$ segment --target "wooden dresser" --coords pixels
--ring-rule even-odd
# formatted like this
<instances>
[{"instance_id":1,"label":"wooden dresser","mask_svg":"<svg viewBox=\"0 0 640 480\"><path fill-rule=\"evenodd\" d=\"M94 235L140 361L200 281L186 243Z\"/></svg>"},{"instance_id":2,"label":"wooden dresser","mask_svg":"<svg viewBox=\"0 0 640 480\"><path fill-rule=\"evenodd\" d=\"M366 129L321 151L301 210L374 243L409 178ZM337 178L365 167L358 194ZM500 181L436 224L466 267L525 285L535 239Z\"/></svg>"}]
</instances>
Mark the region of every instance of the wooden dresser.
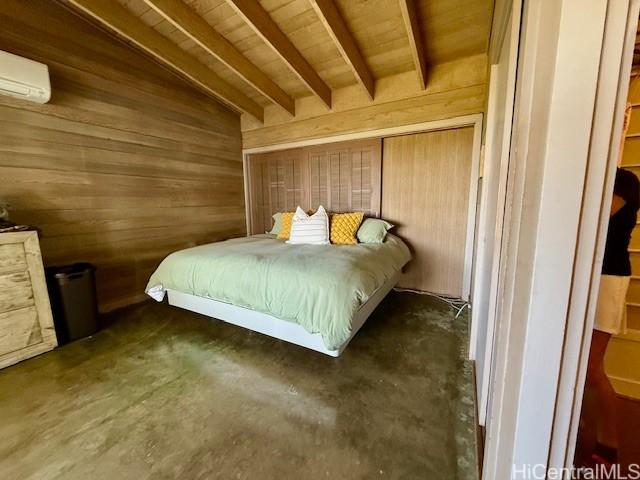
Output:
<instances>
[{"instance_id":1,"label":"wooden dresser","mask_svg":"<svg viewBox=\"0 0 640 480\"><path fill-rule=\"evenodd\" d=\"M55 348L57 343L44 273L37 232L0 233L0 369Z\"/></svg>"}]
</instances>

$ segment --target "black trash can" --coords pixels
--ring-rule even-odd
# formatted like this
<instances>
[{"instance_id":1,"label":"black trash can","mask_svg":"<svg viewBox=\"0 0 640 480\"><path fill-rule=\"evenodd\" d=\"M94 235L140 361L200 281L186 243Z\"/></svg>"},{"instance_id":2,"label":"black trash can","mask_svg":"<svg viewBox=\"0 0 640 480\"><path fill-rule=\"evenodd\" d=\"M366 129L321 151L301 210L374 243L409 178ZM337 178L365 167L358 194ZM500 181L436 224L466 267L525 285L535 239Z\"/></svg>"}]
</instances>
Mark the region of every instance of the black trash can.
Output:
<instances>
[{"instance_id":1,"label":"black trash can","mask_svg":"<svg viewBox=\"0 0 640 480\"><path fill-rule=\"evenodd\" d=\"M99 327L95 279L95 266L88 263L76 263L71 265L56 267L50 267L46 269L47 281L56 332L59 344L63 344L92 335L98 331Z\"/></svg>"}]
</instances>

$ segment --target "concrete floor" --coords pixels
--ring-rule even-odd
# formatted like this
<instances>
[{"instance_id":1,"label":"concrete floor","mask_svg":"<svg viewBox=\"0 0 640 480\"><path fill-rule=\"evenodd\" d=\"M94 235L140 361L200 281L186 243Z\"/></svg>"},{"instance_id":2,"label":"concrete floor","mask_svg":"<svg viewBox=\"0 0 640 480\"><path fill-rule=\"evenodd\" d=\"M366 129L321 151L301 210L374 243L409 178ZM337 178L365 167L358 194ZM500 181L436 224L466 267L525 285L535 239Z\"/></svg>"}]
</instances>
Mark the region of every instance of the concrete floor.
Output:
<instances>
[{"instance_id":1,"label":"concrete floor","mask_svg":"<svg viewBox=\"0 0 640 480\"><path fill-rule=\"evenodd\" d=\"M0 372L0 471L6 479L61 479L143 478L334 479L402 478L407 479L475 479L475 445L471 373L466 357L467 329L465 317L455 321L449 306L431 297L391 292L338 360L176 308L150 302L118 311L107 319L111 325L92 338L68 345Z\"/></svg>"}]
</instances>

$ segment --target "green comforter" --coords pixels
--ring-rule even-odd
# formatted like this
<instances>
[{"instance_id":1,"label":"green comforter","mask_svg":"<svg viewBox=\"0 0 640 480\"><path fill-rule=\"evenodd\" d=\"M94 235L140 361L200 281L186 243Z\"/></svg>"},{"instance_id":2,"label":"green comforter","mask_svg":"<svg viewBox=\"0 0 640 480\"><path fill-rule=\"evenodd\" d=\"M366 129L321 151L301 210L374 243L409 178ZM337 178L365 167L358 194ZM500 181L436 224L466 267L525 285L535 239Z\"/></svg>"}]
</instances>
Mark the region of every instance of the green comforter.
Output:
<instances>
[{"instance_id":1,"label":"green comforter","mask_svg":"<svg viewBox=\"0 0 640 480\"><path fill-rule=\"evenodd\" d=\"M353 315L371 295L410 260L409 248L397 237L389 234L383 244L333 245L289 245L268 235L258 235L204 245L175 252L166 257L152 275L145 291L156 300L162 300L165 288L209 298L269 314L278 318L298 323L311 333L320 333L327 348L331 350L337 349L350 338Z\"/></svg>"}]
</instances>

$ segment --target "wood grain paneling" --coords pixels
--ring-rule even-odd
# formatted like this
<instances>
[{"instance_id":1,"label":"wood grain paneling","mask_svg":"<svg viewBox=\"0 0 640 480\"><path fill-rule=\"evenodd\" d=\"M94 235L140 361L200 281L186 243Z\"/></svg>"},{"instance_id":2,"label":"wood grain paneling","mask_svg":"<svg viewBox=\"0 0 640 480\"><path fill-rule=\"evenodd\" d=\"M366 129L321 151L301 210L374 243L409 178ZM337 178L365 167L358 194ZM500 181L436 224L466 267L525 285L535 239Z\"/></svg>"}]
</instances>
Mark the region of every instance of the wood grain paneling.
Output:
<instances>
[{"instance_id":1,"label":"wood grain paneling","mask_svg":"<svg viewBox=\"0 0 640 480\"><path fill-rule=\"evenodd\" d=\"M358 132L381 128L385 128L438 120L482 112L485 95L485 85L407 99L395 102L371 106L347 112L339 112L284 125L272 126L243 132L244 149L293 141L327 137L333 135Z\"/></svg>"},{"instance_id":2,"label":"wood grain paneling","mask_svg":"<svg viewBox=\"0 0 640 480\"><path fill-rule=\"evenodd\" d=\"M375 81L357 44L347 26L339 10L333 0L311 0L311 3L322 22L334 41L345 61L351 68L357 80L363 87L372 100L375 94Z\"/></svg>"},{"instance_id":3,"label":"wood grain paneling","mask_svg":"<svg viewBox=\"0 0 640 480\"><path fill-rule=\"evenodd\" d=\"M320 205L333 212L362 211L371 216L380 216L381 141L377 138L358 141L345 142L256 154L250 155L247 162L249 178L251 233L262 233L272 227L272 215L277 212L294 211L298 205L305 210L315 209Z\"/></svg>"},{"instance_id":4,"label":"wood grain paneling","mask_svg":"<svg viewBox=\"0 0 640 480\"><path fill-rule=\"evenodd\" d=\"M485 54L431 67L427 89L423 89L414 72L381 79L376 82L376 97L372 103L358 86L333 91L335 107L329 112L314 98L308 97L296 100L296 118L291 118L278 108L266 107L263 126L244 114L242 118L243 148L252 148L295 141L312 139L347 133L351 133L445 119L483 112L485 107L487 61Z\"/></svg>"},{"instance_id":5,"label":"wood grain paneling","mask_svg":"<svg viewBox=\"0 0 640 480\"><path fill-rule=\"evenodd\" d=\"M419 14L414 0L399 0L399 3L408 37L414 63L417 75L422 88L426 88L426 62L424 44L422 33L419 22Z\"/></svg>"},{"instance_id":6,"label":"wood grain paneling","mask_svg":"<svg viewBox=\"0 0 640 480\"><path fill-rule=\"evenodd\" d=\"M10 312L0 313L0 324L2 327L0 330L0 352L7 354L17 351L41 342L41 337L40 330L37 319L37 312L34 306Z\"/></svg>"},{"instance_id":7,"label":"wood grain paneling","mask_svg":"<svg viewBox=\"0 0 640 480\"><path fill-rule=\"evenodd\" d=\"M31 286L31 282L27 271L10 274L0 276L0 311L6 311L13 310L33 305L34 301Z\"/></svg>"},{"instance_id":8,"label":"wood grain paneling","mask_svg":"<svg viewBox=\"0 0 640 480\"><path fill-rule=\"evenodd\" d=\"M44 106L0 97L0 177L2 181L0 200L10 203L12 220L38 226L42 230L41 245L46 265L85 261L97 264L98 296L102 311L141 299L148 276L166 254L179 248L245 234L245 224L239 116L192 88L143 55L54 2L6 0L0 13L0 49L48 64L51 73L52 101Z\"/></svg>"},{"instance_id":9,"label":"wood grain paneling","mask_svg":"<svg viewBox=\"0 0 640 480\"><path fill-rule=\"evenodd\" d=\"M247 163L250 182L250 200L251 234L263 233L271 228L273 214L277 212L292 211L299 205L304 209L310 208L307 198L303 198L303 171L306 165L302 149L292 149L282 151L251 155Z\"/></svg>"},{"instance_id":10,"label":"wood grain paneling","mask_svg":"<svg viewBox=\"0 0 640 480\"><path fill-rule=\"evenodd\" d=\"M196 85L212 95L224 104L245 113L253 115L257 119L261 121L263 117L263 108L236 87L233 83L225 81L204 64L199 62L194 58L155 30L151 28L127 10L114 2L97 2L90 0L66 0L66 2L128 42L133 44Z\"/></svg>"},{"instance_id":11,"label":"wood grain paneling","mask_svg":"<svg viewBox=\"0 0 640 480\"><path fill-rule=\"evenodd\" d=\"M309 194L311 198L311 208L315 208L319 205L325 206L329 211L340 212L361 211L368 215L379 216L380 211L381 177L381 140L376 138L363 140L313 146L306 149L309 166L310 183Z\"/></svg>"},{"instance_id":12,"label":"wood grain paneling","mask_svg":"<svg viewBox=\"0 0 640 480\"><path fill-rule=\"evenodd\" d=\"M223 63L264 95L281 106L292 115L295 113L294 102L292 98L241 53L227 40L194 11L180 0L145 0L147 4L151 6L167 20L205 50Z\"/></svg>"},{"instance_id":13,"label":"wood grain paneling","mask_svg":"<svg viewBox=\"0 0 640 480\"><path fill-rule=\"evenodd\" d=\"M0 245L0 275L25 271L27 268L25 253L23 245L19 243L7 243L9 244Z\"/></svg>"},{"instance_id":14,"label":"wood grain paneling","mask_svg":"<svg viewBox=\"0 0 640 480\"><path fill-rule=\"evenodd\" d=\"M405 240L411 249L413 256L399 282L401 287L460 297L462 293L470 177L472 160L473 128L464 128L393 137L384 139L382 202L382 218L398 226L395 232Z\"/></svg>"},{"instance_id":15,"label":"wood grain paneling","mask_svg":"<svg viewBox=\"0 0 640 480\"><path fill-rule=\"evenodd\" d=\"M291 68L313 93L323 100L327 106L331 108L331 90L291 41L260 3L254 0L229 0L229 4L235 8L236 12L246 23L252 27L258 36L273 48L284 62Z\"/></svg>"},{"instance_id":16,"label":"wood grain paneling","mask_svg":"<svg viewBox=\"0 0 640 480\"><path fill-rule=\"evenodd\" d=\"M414 66L409 40L398 0L334 0L347 29L353 37L373 77L377 80L404 72L413 72ZM431 65L441 64L466 57L485 53L487 49L493 9L493 0L415 0L419 28L423 32L426 61ZM356 84L352 69L342 56L309 0L259 0L245 3L258 3L329 87L333 90ZM288 68L282 59L238 14L230 5L231 0L181 0L205 20L209 25L230 42L286 92L296 99L309 95L309 91L304 82ZM264 105L268 104L268 99L242 80L230 69L147 5L144 0L117 0L121 4L147 24L210 67L225 80L235 83L248 95ZM331 103L334 108L340 103L333 98ZM358 86L364 96L366 91Z\"/></svg>"}]
</instances>

